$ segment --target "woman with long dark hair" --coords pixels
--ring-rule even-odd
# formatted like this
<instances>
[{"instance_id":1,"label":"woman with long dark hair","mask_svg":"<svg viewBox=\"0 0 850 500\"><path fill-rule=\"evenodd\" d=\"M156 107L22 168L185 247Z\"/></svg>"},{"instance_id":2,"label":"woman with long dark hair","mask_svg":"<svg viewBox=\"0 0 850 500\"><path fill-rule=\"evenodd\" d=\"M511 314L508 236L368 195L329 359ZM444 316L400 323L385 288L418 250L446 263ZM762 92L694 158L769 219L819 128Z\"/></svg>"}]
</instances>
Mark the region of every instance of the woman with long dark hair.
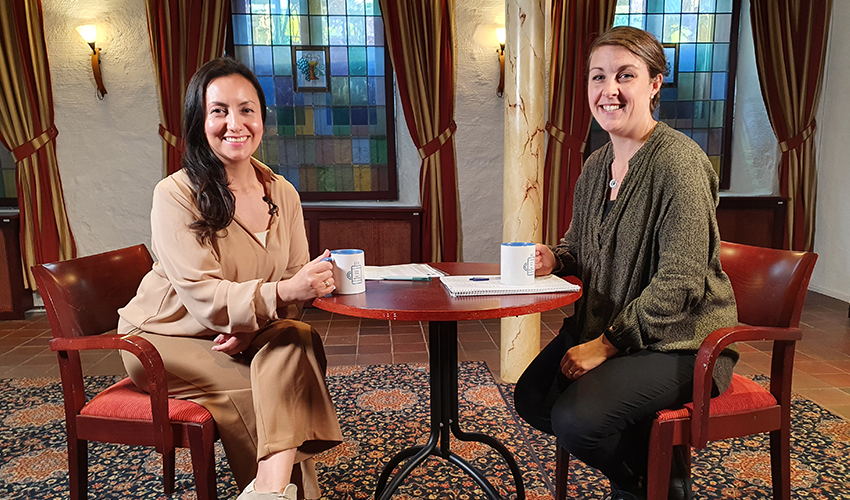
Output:
<instances>
[{"instance_id":1,"label":"woman with long dark hair","mask_svg":"<svg viewBox=\"0 0 850 500\"><path fill-rule=\"evenodd\" d=\"M264 94L257 79L246 66L230 58L219 58L204 65L193 77L187 89L184 122L185 151L181 170L161 181L155 188L151 217L152 249L158 261L143 280L134 299L120 311L119 333L140 335L155 344L168 372L169 396L194 401L209 409L215 421L236 481L243 491L239 499L295 499L299 483L306 499L321 497L311 457L340 443L343 438L325 381L326 361L320 336L308 325L298 320L303 302L333 291L332 264L323 260L330 255L327 251L310 262L299 195L292 185L251 156L261 143L266 111ZM144 390L143 370L134 357L124 357L124 363L132 380Z\"/></svg>"}]
</instances>

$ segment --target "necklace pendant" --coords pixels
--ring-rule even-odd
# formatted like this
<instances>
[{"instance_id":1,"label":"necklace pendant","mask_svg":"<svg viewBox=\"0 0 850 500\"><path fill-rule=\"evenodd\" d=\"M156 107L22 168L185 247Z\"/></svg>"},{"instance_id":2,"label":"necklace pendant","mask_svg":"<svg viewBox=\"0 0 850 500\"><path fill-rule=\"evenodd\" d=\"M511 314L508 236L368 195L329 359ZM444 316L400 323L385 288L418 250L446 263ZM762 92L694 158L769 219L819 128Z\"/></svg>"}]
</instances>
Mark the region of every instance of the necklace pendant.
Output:
<instances>
[{"instance_id":1,"label":"necklace pendant","mask_svg":"<svg viewBox=\"0 0 850 500\"><path fill-rule=\"evenodd\" d=\"M616 189L619 185L619 183L615 180L617 179L612 178L609 182L609 188L613 190L614 189Z\"/></svg>"}]
</instances>

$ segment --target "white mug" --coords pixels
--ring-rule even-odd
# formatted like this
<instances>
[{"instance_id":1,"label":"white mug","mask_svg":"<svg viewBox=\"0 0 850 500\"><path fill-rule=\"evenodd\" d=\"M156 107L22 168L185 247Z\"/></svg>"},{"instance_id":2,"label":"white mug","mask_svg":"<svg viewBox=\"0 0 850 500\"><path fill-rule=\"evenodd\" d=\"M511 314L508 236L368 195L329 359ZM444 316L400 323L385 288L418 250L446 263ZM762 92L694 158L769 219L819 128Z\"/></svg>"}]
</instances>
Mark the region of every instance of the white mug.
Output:
<instances>
[{"instance_id":1,"label":"white mug","mask_svg":"<svg viewBox=\"0 0 850 500\"><path fill-rule=\"evenodd\" d=\"M355 294L365 292L366 287L365 272L365 263L363 250L357 249L344 249L331 251L331 258L333 262L333 275L335 288L334 293L343 294Z\"/></svg>"},{"instance_id":2,"label":"white mug","mask_svg":"<svg viewBox=\"0 0 850 500\"><path fill-rule=\"evenodd\" d=\"M509 242L501 244L501 283L515 286L530 285L534 284L535 274L535 244L530 242Z\"/></svg>"}]
</instances>

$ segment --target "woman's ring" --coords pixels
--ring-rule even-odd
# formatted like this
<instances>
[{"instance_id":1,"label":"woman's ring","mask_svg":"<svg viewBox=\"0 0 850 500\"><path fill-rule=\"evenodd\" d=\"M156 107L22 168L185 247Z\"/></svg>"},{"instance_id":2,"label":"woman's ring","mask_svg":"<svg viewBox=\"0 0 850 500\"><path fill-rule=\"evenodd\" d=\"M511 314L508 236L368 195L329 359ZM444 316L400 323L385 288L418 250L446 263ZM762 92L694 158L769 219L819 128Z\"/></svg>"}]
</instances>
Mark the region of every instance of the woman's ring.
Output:
<instances>
[{"instance_id":1,"label":"woman's ring","mask_svg":"<svg viewBox=\"0 0 850 500\"><path fill-rule=\"evenodd\" d=\"M328 281L329 280L324 280L323 283L325 287L329 287L330 285Z\"/></svg>"}]
</instances>

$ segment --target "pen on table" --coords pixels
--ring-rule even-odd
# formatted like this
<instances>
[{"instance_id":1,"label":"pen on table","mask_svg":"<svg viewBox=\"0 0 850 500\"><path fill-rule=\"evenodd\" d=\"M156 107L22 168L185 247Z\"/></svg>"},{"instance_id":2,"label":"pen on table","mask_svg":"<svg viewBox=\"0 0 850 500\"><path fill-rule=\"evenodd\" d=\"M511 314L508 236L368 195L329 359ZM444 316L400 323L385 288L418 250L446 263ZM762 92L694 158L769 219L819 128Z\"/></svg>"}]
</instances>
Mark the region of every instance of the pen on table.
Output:
<instances>
[{"instance_id":1,"label":"pen on table","mask_svg":"<svg viewBox=\"0 0 850 500\"><path fill-rule=\"evenodd\" d=\"M487 277L472 277L471 276L470 281L489 281L489 278Z\"/></svg>"},{"instance_id":2,"label":"pen on table","mask_svg":"<svg viewBox=\"0 0 850 500\"><path fill-rule=\"evenodd\" d=\"M424 276L426 277L418 276L409 277L401 276L391 276L389 277L382 277L383 280L396 281L413 281L430 282L432 277Z\"/></svg>"}]
</instances>

